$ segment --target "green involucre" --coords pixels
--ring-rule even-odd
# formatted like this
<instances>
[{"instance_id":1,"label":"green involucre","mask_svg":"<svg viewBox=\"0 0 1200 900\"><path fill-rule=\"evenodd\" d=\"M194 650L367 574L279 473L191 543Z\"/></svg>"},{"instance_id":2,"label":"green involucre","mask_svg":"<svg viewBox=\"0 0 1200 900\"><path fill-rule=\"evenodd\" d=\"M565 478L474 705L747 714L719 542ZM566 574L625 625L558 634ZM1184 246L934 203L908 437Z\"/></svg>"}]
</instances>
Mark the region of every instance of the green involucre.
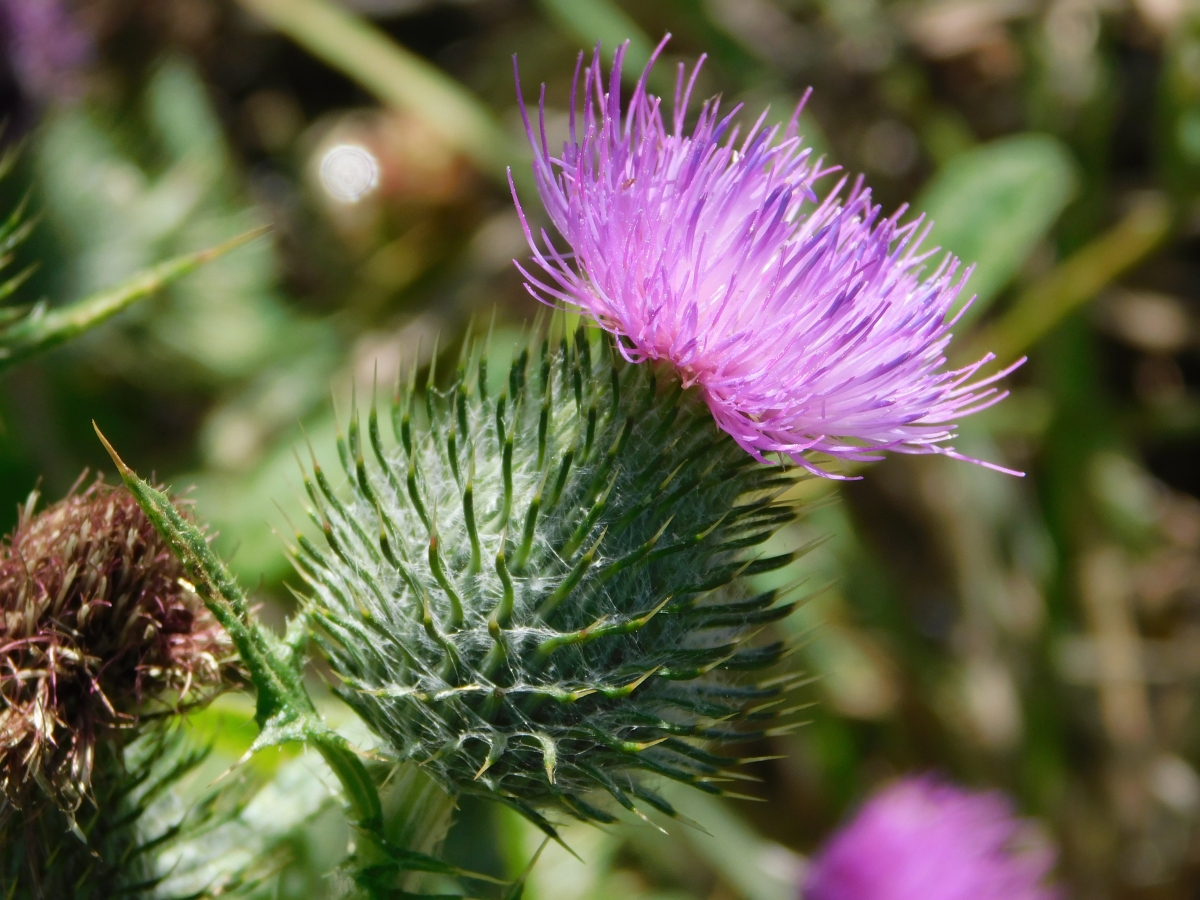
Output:
<instances>
[{"instance_id":1,"label":"green involucre","mask_svg":"<svg viewBox=\"0 0 1200 900\"><path fill-rule=\"evenodd\" d=\"M666 776L718 794L724 768L740 761L708 750L709 743L761 736L792 677L762 681L746 674L773 666L786 648L755 636L796 605L777 602L775 591L748 597L738 578L781 567L793 554L763 558L755 549L796 512L777 497L795 476L779 468L758 465L715 425L703 401L674 381L663 387L653 366L626 364L606 339L551 326L517 352L504 391L488 394L485 348L467 340L453 385L438 391L432 370L424 387L397 388L390 415L395 444L384 443L374 400L364 434L356 407L338 451L350 483L348 499L336 492L316 461L305 485L328 551L300 536L295 563L312 590L305 604L328 660L343 680L340 693L385 741L389 754L421 764L449 790L483 793L513 806L552 833L542 811L557 808L584 820L612 821L589 794L606 793L630 810L638 801L671 815L672 807L637 779L637 772Z\"/></svg>"}]
</instances>

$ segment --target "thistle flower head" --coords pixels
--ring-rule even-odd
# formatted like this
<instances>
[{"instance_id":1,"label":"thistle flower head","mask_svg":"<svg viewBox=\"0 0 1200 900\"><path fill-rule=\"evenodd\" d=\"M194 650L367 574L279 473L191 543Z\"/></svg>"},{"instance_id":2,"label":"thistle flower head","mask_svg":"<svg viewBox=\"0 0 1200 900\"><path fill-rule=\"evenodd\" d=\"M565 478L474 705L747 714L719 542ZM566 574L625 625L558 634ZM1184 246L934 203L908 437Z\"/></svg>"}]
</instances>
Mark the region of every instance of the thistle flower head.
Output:
<instances>
[{"instance_id":1,"label":"thistle flower head","mask_svg":"<svg viewBox=\"0 0 1200 900\"><path fill-rule=\"evenodd\" d=\"M993 383L1008 372L976 378L991 356L960 370L946 369L945 350L951 336L949 314L969 275L952 256L921 249L930 226L919 219L903 223L904 207L886 219L860 179L844 194L846 177L819 199L816 184L837 170L814 159L797 134L798 109L787 125L767 127L765 111L743 136L735 122L740 107L724 112L718 97L704 103L692 132L685 132L685 118L700 64L688 75L679 67L673 114L668 125L660 98L646 92L647 65L624 112L620 92L623 45L605 85L597 52L583 70L581 119L573 91L569 136L556 156L546 140L543 89L538 133L525 116L538 192L568 250L560 253L544 231L538 240L524 224L539 277L519 265L535 298L577 309L617 336L619 349L631 361L666 360L688 386L696 384L720 426L757 460L778 452L817 474L830 473L807 457L809 451L842 460L877 460L881 450L958 456L950 446L955 420L1003 399Z\"/></svg>"},{"instance_id":2,"label":"thistle flower head","mask_svg":"<svg viewBox=\"0 0 1200 900\"><path fill-rule=\"evenodd\" d=\"M131 493L98 480L35 515L36 492L29 498L15 530L0 547L0 738L0 787L11 802L20 806L26 786L36 782L66 808L77 804L88 789L98 741L136 723L152 698L191 698L217 681L221 664L230 654L229 640L182 577L182 567L142 513Z\"/></svg>"},{"instance_id":3,"label":"thistle flower head","mask_svg":"<svg viewBox=\"0 0 1200 900\"><path fill-rule=\"evenodd\" d=\"M672 811L637 775L663 775L720 794L716 779L739 760L709 745L763 735L790 676L761 682L754 674L778 661L785 647L757 634L796 605L772 591L749 597L736 582L738 576L777 569L795 556L762 556L754 550L796 511L775 497L790 475L754 464L721 432L693 395L657 381L654 367L629 364L583 328L573 336L540 330L516 354L501 393L488 391L487 358L468 342L457 376L444 393L433 380L398 391L390 414L395 441L385 443L373 403L365 435L355 412L339 453L351 489L342 495L316 463L306 485L327 550L298 537L296 564L311 587L309 611L331 665L343 680L342 695L383 739L385 755L418 763L452 792L476 792L509 804L548 830L547 810L602 822L614 821L606 804Z\"/></svg>"},{"instance_id":4,"label":"thistle flower head","mask_svg":"<svg viewBox=\"0 0 1200 900\"><path fill-rule=\"evenodd\" d=\"M1060 895L1046 883L1054 862L1052 851L1030 840L1030 826L1015 817L1008 799L997 793L971 793L931 778L908 778L893 785L872 798L855 817L832 838L814 860L803 890L804 900L1053 900Z\"/></svg>"}]
</instances>

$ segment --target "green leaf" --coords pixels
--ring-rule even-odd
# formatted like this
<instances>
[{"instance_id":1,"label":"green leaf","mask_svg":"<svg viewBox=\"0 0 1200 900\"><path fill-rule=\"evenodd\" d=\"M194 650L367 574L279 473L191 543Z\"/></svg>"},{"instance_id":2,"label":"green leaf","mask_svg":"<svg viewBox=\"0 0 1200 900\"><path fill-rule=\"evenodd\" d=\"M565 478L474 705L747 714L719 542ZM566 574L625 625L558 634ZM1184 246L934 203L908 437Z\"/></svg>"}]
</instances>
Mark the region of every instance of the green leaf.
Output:
<instances>
[{"instance_id":1,"label":"green leaf","mask_svg":"<svg viewBox=\"0 0 1200 900\"><path fill-rule=\"evenodd\" d=\"M975 270L954 311L976 294L974 305L963 318L967 321L980 315L1018 271L1037 242L1043 238L1074 195L1077 184L1075 166L1067 147L1050 135L1029 133L998 140L955 157L931 180L913 207L935 222L927 245L938 245L959 257L966 264L975 264Z\"/></svg>"},{"instance_id":2,"label":"green leaf","mask_svg":"<svg viewBox=\"0 0 1200 900\"><path fill-rule=\"evenodd\" d=\"M269 719L262 727L259 734L249 749L249 753L256 753L264 749L291 743L304 743L315 731L319 731L322 726L315 714L298 713L291 710L284 710Z\"/></svg>"},{"instance_id":3,"label":"green leaf","mask_svg":"<svg viewBox=\"0 0 1200 900\"><path fill-rule=\"evenodd\" d=\"M149 75L137 103L114 121L91 103L58 108L48 115L32 146L39 195L54 236L72 249L58 280L71 283L76 297L99 292L166 258L221 243L264 222L262 210L247 205L243 175L224 140L224 129L202 74L185 58L170 53ZM259 241L169 286L151 316L138 323L137 352L120 353L115 365L128 380L161 386L165 378L176 390L210 392L220 385L252 384L268 364L284 357L294 360L319 328L293 311L280 295L274 255L268 241ZM118 172L119 191L96 191Z\"/></svg>"},{"instance_id":4,"label":"green leaf","mask_svg":"<svg viewBox=\"0 0 1200 900\"><path fill-rule=\"evenodd\" d=\"M486 874L467 870L424 853L409 850L387 843L379 847L386 856L388 864L397 872L421 872L466 878L496 884L507 884L502 880Z\"/></svg>"},{"instance_id":5,"label":"green leaf","mask_svg":"<svg viewBox=\"0 0 1200 900\"><path fill-rule=\"evenodd\" d=\"M964 362L979 358L984 352L993 352L999 360L1009 361L1024 353L1074 311L1094 298L1110 283L1138 265L1159 247L1171 235L1172 211L1169 199L1155 192L1143 192L1136 196L1129 210L1120 221L1066 258L1053 269L1023 289L1003 314L958 348L955 356Z\"/></svg>"},{"instance_id":6,"label":"green leaf","mask_svg":"<svg viewBox=\"0 0 1200 900\"><path fill-rule=\"evenodd\" d=\"M255 718L255 707L252 697L243 693L228 692L220 695L203 707L189 712L185 720L189 736L194 743L210 748L215 756L228 765L239 765L254 743L259 731ZM255 753L246 763L256 775L266 778L274 777L283 764L298 757L304 748L291 744L273 753Z\"/></svg>"},{"instance_id":7,"label":"green leaf","mask_svg":"<svg viewBox=\"0 0 1200 900\"><path fill-rule=\"evenodd\" d=\"M266 228L258 228L212 248L178 257L141 271L118 286L92 295L64 307L51 309L42 303L37 304L24 316L0 327L0 371L77 336L110 318L136 301L151 295L174 281L265 233Z\"/></svg>"}]
</instances>

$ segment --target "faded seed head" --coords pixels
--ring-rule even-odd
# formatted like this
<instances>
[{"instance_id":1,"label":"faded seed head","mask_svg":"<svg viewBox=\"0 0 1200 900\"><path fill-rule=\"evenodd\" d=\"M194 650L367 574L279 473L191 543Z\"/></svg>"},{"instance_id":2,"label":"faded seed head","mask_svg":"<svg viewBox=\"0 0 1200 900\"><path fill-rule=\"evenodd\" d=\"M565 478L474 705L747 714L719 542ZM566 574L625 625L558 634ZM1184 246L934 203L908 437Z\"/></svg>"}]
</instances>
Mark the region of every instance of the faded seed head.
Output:
<instances>
[{"instance_id":1,"label":"faded seed head","mask_svg":"<svg viewBox=\"0 0 1200 900\"><path fill-rule=\"evenodd\" d=\"M97 479L82 491L73 488L66 498L35 515L36 491L23 508L16 529L0 547L0 786L11 803L19 806L32 781L42 786L60 805L75 806L89 788L97 739L136 726L152 701L165 704L193 702L219 685L223 666L232 654L230 641L183 578L183 569L141 511L131 493Z\"/></svg>"}]
</instances>

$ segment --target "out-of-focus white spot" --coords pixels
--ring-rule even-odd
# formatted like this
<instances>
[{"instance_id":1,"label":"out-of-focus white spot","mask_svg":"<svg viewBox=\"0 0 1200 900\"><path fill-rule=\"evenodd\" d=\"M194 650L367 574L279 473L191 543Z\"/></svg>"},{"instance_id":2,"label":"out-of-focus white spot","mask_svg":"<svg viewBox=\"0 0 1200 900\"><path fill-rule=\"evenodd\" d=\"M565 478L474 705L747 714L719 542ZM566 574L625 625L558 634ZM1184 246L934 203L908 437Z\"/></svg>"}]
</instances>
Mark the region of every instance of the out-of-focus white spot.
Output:
<instances>
[{"instance_id":1,"label":"out-of-focus white spot","mask_svg":"<svg viewBox=\"0 0 1200 900\"><path fill-rule=\"evenodd\" d=\"M350 204L357 203L379 186L380 168L377 159L368 149L360 144L342 143L332 147L324 154L319 167L319 176L322 187L334 201Z\"/></svg>"},{"instance_id":2,"label":"out-of-focus white spot","mask_svg":"<svg viewBox=\"0 0 1200 900\"><path fill-rule=\"evenodd\" d=\"M1168 807L1183 815L1194 815L1200 806L1200 777L1186 761L1176 755L1166 754L1154 762L1150 774L1150 786L1156 797Z\"/></svg>"},{"instance_id":3,"label":"out-of-focus white spot","mask_svg":"<svg viewBox=\"0 0 1200 900\"><path fill-rule=\"evenodd\" d=\"M1027 0L935 0L920 5L914 4L906 9L902 19L910 36L923 52L936 59L952 58L1005 39L1005 22L1026 16L1036 8L1036 4Z\"/></svg>"},{"instance_id":4,"label":"out-of-focus white spot","mask_svg":"<svg viewBox=\"0 0 1200 900\"><path fill-rule=\"evenodd\" d=\"M1023 731L1023 725L1019 697L1011 670L1001 660L984 657L975 657L968 660L964 673L964 689L967 711L971 718L978 738L987 747L998 750L1009 750L1018 743Z\"/></svg>"},{"instance_id":5,"label":"out-of-focus white spot","mask_svg":"<svg viewBox=\"0 0 1200 900\"><path fill-rule=\"evenodd\" d=\"M1181 300L1172 295L1145 290L1122 290L1110 291L1096 308L1101 325L1120 339L1147 353L1172 355L1186 348L1193 341L1194 329L1187 309Z\"/></svg>"}]
</instances>

